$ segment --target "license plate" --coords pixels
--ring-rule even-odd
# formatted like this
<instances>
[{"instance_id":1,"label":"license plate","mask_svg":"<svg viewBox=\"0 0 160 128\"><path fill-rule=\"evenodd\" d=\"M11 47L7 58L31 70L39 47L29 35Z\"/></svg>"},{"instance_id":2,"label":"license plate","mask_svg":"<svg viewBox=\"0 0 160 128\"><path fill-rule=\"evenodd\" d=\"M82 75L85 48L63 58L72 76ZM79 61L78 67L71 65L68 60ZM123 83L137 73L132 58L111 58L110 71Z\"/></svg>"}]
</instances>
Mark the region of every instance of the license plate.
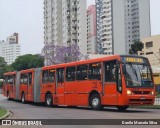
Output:
<instances>
[{"instance_id":1,"label":"license plate","mask_svg":"<svg viewBox=\"0 0 160 128\"><path fill-rule=\"evenodd\" d=\"M140 100L145 100L146 98L145 97L141 97Z\"/></svg>"}]
</instances>

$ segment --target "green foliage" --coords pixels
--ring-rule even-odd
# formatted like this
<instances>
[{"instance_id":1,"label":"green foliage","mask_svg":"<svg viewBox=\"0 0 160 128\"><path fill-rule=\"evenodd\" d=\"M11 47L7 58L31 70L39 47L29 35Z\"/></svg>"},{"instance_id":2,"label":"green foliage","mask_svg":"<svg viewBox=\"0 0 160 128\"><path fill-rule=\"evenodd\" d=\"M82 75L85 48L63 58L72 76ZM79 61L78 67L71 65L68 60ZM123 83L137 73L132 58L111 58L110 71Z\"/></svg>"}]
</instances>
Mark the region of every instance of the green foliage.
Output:
<instances>
[{"instance_id":1,"label":"green foliage","mask_svg":"<svg viewBox=\"0 0 160 128\"><path fill-rule=\"evenodd\" d=\"M143 43L139 41L136 41L135 43L131 45L131 49L129 50L129 54L138 54L138 51L142 51L143 47Z\"/></svg>"},{"instance_id":2,"label":"green foliage","mask_svg":"<svg viewBox=\"0 0 160 128\"><path fill-rule=\"evenodd\" d=\"M7 112L6 110L0 109L0 118L4 116Z\"/></svg>"},{"instance_id":3,"label":"green foliage","mask_svg":"<svg viewBox=\"0 0 160 128\"><path fill-rule=\"evenodd\" d=\"M6 68L6 72L13 72L14 70L14 69L11 65L7 65Z\"/></svg>"},{"instance_id":4,"label":"green foliage","mask_svg":"<svg viewBox=\"0 0 160 128\"><path fill-rule=\"evenodd\" d=\"M23 70L34 68L40 67L44 66L44 58L41 56L37 54L35 55L29 54L25 54L27 55L20 56L16 59L14 63L13 62L11 66L14 68L14 69L18 71Z\"/></svg>"},{"instance_id":5,"label":"green foliage","mask_svg":"<svg viewBox=\"0 0 160 128\"><path fill-rule=\"evenodd\" d=\"M0 57L0 79L4 78L3 77L3 73L7 71L7 64L4 59L5 58Z\"/></svg>"}]
</instances>

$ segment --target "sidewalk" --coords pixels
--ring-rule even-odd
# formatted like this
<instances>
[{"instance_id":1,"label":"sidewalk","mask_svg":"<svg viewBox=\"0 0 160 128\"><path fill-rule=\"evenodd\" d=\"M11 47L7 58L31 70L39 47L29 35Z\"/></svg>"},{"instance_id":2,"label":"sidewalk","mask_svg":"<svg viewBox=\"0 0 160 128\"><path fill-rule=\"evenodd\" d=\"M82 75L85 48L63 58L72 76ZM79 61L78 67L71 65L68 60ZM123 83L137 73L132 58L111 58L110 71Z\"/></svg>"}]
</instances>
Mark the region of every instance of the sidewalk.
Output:
<instances>
[{"instance_id":1,"label":"sidewalk","mask_svg":"<svg viewBox=\"0 0 160 128\"><path fill-rule=\"evenodd\" d=\"M160 98L156 98L155 101L154 105L160 105Z\"/></svg>"}]
</instances>

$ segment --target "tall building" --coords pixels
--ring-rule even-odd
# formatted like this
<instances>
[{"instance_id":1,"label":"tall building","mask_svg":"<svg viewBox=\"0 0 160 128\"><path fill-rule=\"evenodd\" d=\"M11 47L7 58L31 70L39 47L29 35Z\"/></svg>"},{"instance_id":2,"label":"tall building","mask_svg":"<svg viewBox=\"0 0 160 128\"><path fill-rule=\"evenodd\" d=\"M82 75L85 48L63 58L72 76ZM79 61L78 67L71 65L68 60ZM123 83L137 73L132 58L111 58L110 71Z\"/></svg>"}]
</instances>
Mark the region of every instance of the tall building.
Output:
<instances>
[{"instance_id":1,"label":"tall building","mask_svg":"<svg viewBox=\"0 0 160 128\"><path fill-rule=\"evenodd\" d=\"M141 39L141 38L150 36L151 34L150 21L150 0L96 0L97 16L97 52L101 54L128 54L132 44L137 40Z\"/></svg>"},{"instance_id":2,"label":"tall building","mask_svg":"<svg viewBox=\"0 0 160 128\"><path fill-rule=\"evenodd\" d=\"M78 45L82 54L86 55L87 53L87 15L86 8L87 4L86 0L44 0L44 43L47 44L61 45L65 45L67 46L73 43L79 44Z\"/></svg>"},{"instance_id":3,"label":"tall building","mask_svg":"<svg viewBox=\"0 0 160 128\"><path fill-rule=\"evenodd\" d=\"M91 5L88 7L87 14L87 54L96 54L96 30L97 32L96 27L96 7L95 5Z\"/></svg>"},{"instance_id":4,"label":"tall building","mask_svg":"<svg viewBox=\"0 0 160 128\"><path fill-rule=\"evenodd\" d=\"M18 41L18 33L14 33L12 36L8 37L6 41L2 40L4 41L0 41L0 56L4 58L8 65L12 64L19 55L20 57L20 49L21 51L20 45Z\"/></svg>"}]
</instances>

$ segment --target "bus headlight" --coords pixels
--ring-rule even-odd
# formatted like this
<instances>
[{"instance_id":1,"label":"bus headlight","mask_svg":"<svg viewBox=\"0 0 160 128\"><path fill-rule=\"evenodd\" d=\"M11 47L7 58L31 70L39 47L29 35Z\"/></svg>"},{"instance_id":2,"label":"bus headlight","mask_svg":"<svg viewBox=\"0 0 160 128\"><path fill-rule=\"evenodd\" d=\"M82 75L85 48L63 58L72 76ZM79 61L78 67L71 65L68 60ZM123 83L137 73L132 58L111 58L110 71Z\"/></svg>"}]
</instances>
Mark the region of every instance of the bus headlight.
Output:
<instances>
[{"instance_id":1,"label":"bus headlight","mask_svg":"<svg viewBox=\"0 0 160 128\"><path fill-rule=\"evenodd\" d=\"M150 95L154 95L154 94L153 90L150 94Z\"/></svg>"},{"instance_id":2,"label":"bus headlight","mask_svg":"<svg viewBox=\"0 0 160 128\"><path fill-rule=\"evenodd\" d=\"M133 93L129 90L127 90L127 94L130 95Z\"/></svg>"}]
</instances>

